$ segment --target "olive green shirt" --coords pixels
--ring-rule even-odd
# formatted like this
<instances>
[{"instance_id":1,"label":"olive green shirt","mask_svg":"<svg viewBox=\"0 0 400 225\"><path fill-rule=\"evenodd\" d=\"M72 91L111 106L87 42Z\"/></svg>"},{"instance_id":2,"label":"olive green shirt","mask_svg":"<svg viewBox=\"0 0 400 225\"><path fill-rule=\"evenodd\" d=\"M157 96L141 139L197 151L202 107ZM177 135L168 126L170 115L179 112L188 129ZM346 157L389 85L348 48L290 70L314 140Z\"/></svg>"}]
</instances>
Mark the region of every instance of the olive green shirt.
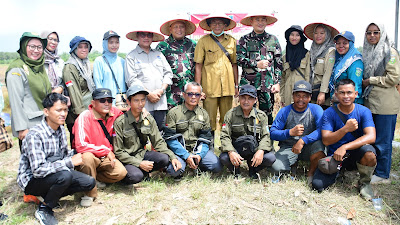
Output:
<instances>
[{"instance_id":1,"label":"olive green shirt","mask_svg":"<svg viewBox=\"0 0 400 225\"><path fill-rule=\"evenodd\" d=\"M171 109L168 113L166 117L166 126L174 130L178 133L182 134L184 138L186 146L188 147L190 151L194 148L198 139L200 131L203 130L211 129L209 116L206 110L198 106L192 111L187 108L185 104L181 104Z\"/></svg>"},{"instance_id":2,"label":"olive green shirt","mask_svg":"<svg viewBox=\"0 0 400 225\"><path fill-rule=\"evenodd\" d=\"M176 157L172 151L168 149L167 145L161 135L158 129L156 122L152 116L150 115L144 118L140 115L139 121L136 121L135 117L132 114L131 110L129 110L124 115L119 117L114 123L114 130L116 134L114 141L114 152L117 158L123 163L132 165L138 167L143 160L145 154L148 150L141 146L140 138L139 137L135 130L133 123L135 123L139 131L145 140L151 139L149 140L156 151L167 154L171 160L176 159Z\"/></svg>"},{"instance_id":3,"label":"olive green shirt","mask_svg":"<svg viewBox=\"0 0 400 225\"><path fill-rule=\"evenodd\" d=\"M233 108L227 112L225 116L224 123L221 130L221 144L223 152L235 151L232 142L234 142L238 137L246 135L254 135L254 118L256 118L256 138L259 145L257 150L271 151L271 144L268 126L268 118L266 114L261 110L257 110L257 116L253 107L248 118L245 118L242 109L240 105Z\"/></svg>"}]
</instances>

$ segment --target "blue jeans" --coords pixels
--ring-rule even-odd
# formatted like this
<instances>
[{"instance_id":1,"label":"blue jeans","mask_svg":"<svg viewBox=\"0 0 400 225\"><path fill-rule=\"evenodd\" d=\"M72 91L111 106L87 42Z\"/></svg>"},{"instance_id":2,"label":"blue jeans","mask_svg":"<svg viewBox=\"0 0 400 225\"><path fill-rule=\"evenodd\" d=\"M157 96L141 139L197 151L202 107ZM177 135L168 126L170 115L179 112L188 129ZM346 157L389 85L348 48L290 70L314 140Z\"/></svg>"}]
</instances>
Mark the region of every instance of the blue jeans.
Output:
<instances>
[{"instance_id":1,"label":"blue jeans","mask_svg":"<svg viewBox=\"0 0 400 225\"><path fill-rule=\"evenodd\" d=\"M392 150L392 143L394 136L395 127L396 123L397 115L383 115L373 114L373 119L375 124L376 130L376 138L375 145L377 148L377 166L375 170L375 175L384 178L389 178L390 171L392 159L391 160Z\"/></svg>"},{"instance_id":2,"label":"blue jeans","mask_svg":"<svg viewBox=\"0 0 400 225\"><path fill-rule=\"evenodd\" d=\"M223 168L221 163L220 163L219 159L212 151L208 151L206 155L200 160L199 167L201 171L210 171L214 173L219 173L222 169ZM174 177L175 176L182 174L185 170L187 163L181 158L177 156L178 159L182 165L182 169L175 171L171 165L167 167L167 173Z\"/></svg>"}]
</instances>

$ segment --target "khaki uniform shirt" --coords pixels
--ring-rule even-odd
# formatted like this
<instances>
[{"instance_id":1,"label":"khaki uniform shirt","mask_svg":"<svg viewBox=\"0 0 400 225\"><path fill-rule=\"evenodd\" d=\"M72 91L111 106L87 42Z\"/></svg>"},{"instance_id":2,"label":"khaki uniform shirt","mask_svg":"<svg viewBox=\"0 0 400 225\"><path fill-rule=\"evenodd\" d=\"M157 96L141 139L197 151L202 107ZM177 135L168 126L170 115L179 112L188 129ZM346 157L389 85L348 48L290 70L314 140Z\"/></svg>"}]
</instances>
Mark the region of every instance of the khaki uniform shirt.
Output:
<instances>
[{"instance_id":1,"label":"khaki uniform shirt","mask_svg":"<svg viewBox=\"0 0 400 225\"><path fill-rule=\"evenodd\" d=\"M327 93L329 93L329 82L333 69L333 68L335 61L335 48L331 47L328 51L324 57L318 58L313 71L310 72L314 72L314 80L312 84L314 86L320 84L321 84L320 88L320 92ZM331 101L327 98L325 102L324 106L325 105L329 106ZM316 103L313 100L312 103Z\"/></svg>"},{"instance_id":2,"label":"khaki uniform shirt","mask_svg":"<svg viewBox=\"0 0 400 225\"><path fill-rule=\"evenodd\" d=\"M209 97L214 97L233 96L235 92L234 75L232 65L237 63L236 54L236 40L230 34L223 34L224 39L220 42L229 54L231 62L214 40L208 34L200 38L195 49L195 53L194 60L196 63L203 64L201 75L201 83L204 93Z\"/></svg>"},{"instance_id":3,"label":"khaki uniform shirt","mask_svg":"<svg viewBox=\"0 0 400 225\"><path fill-rule=\"evenodd\" d=\"M131 109L123 115L119 117L114 123L114 129L116 136L114 139L114 152L117 158L123 163L132 165L138 167L143 160L144 156L147 151L141 144L140 139L134 128L133 123L135 123L138 129L145 140L151 139L150 141L155 150L161 153L168 154L170 161L177 158L176 157L173 152L168 149L166 144L159 131L155 119L150 115L146 116L148 117L143 118L141 113L139 121L137 121L132 114Z\"/></svg>"},{"instance_id":4,"label":"khaki uniform shirt","mask_svg":"<svg viewBox=\"0 0 400 225\"><path fill-rule=\"evenodd\" d=\"M293 101L293 93L292 93L294 86L295 83L300 80L305 80L309 82L309 76L311 68L310 67L310 55L308 51L305 56L301 61L300 65L297 69L304 75L302 76L296 69L292 71L290 68L289 62L286 61L286 55L283 56L283 70L281 79L280 90L281 101L286 105L290 105Z\"/></svg>"},{"instance_id":5,"label":"khaki uniform shirt","mask_svg":"<svg viewBox=\"0 0 400 225\"><path fill-rule=\"evenodd\" d=\"M210 122L209 116L206 110L198 106L192 112L187 108L185 104L182 104L175 107L169 111L166 117L166 126L174 130L178 133L182 134L184 138L186 146L189 148L188 150L192 151L195 146L199 136L200 130L207 130L207 129L211 131Z\"/></svg>"},{"instance_id":6,"label":"khaki uniform shirt","mask_svg":"<svg viewBox=\"0 0 400 225\"><path fill-rule=\"evenodd\" d=\"M87 81L81 76L77 68L72 64L65 64L63 71L63 81L64 81L68 91L71 102L71 110L68 114L66 121L67 124L73 124L78 115L84 111L87 110L90 103L91 99L91 93L87 85ZM90 99L83 101L84 96ZM87 106L85 104L89 103Z\"/></svg>"},{"instance_id":7,"label":"khaki uniform shirt","mask_svg":"<svg viewBox=\"0 0 400 225\"><path fill-rule=\"evenodd\" d=\"M254 118L256 118L256 138L259 144L257 150L271 151L271 144L268 126L268 118L266 114L261 110L257 110L257 114L256 116L254 108L250 113L249 117L245 119L242 109L240 105L233 108L226 113L224 123L221 130L221 144L223 152L235 151L232 142L234 142L238 137L246 135L254 135Z\"/></svg>"},{"instance_id":8,"label":"khaki uniform shirt","mask_svg":"<svg viewBox=\"0 0 400 225\"><path fill-rule=\"evenodd\" d=\"M396 88L396 86L400 80L400 68L399 55L396 49L391 48L391 57L389 61L386 66L386 70L383 76L370 77L370 83L373 87L367 99L365 99L364 104L370 109L373 114L380 114L391 115L398 114L400 110L400 97L399 93Z\"/></svg>"}]
</instances>

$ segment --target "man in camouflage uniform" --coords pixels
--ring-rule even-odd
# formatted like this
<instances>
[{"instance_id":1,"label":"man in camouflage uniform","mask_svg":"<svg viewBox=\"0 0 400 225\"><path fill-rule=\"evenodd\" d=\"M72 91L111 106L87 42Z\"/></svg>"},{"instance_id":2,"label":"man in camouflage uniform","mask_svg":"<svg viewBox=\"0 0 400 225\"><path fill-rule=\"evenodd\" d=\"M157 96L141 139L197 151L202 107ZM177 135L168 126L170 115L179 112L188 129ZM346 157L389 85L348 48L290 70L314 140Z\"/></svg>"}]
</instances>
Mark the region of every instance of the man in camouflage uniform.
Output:
<instances>
[{"instance_id":1,"label":"man in camouflage uniform","mask_svg":"<svg viewBox=\"0 0 400 225\"><path fill-rule=\"evenodd\" d=\"M183 98L181 94L185 85L190 82L194 81L194 70L195 68L193 59L196 43L185 36L193 33L197 29L194 23L185 19L174 19L163 24L160 29L163 34L169 36L166 40L161 42L157 45L156 50L161 51L166 58L173 72L172 84L167 88L166 93L168 109L172 108L183 103Z\"/></svg>"},{"instance_id":2,"label":"man in camouflage uniform","mask_svg":"<svg viewBox=\"0 0 400 225\"><path fill-rule=\"evenodd\" d=\"M273 120L272 115L274 100L274 93L279 93L282 68L281 48L277 38L273 35L266 33L264 29L267 25L275 23L278 20L274 17L265 15L251 15L242 19L241 22L243 25L252 26L254 31L240 38L237 48L237 59L239 66L241 66L243 70L240 82L240 85L250 84L256 87L257 89L259 105L260 110L264 111L268 116L268 122L270 126Z\"/></svg>"}]
</instances>

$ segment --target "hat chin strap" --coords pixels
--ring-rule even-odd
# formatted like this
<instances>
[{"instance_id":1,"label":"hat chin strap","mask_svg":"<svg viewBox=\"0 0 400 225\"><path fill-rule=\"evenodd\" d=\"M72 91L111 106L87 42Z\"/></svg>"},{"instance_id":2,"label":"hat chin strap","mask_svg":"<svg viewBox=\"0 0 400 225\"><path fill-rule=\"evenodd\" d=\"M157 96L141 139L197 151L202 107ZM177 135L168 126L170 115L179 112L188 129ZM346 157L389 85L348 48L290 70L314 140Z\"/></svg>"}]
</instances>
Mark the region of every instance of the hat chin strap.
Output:
<instances>
[{"instance_id":1,"label":"hat chin strap","mask_svg":"<svg viewBox=\"0 0 400 225\"><path fill-rule=\"evenodd\" d=\"M222 31L219 35L215 34L213 30L211 31L212 35L213 35L217 37L219 37L224 34L224 31Z\"/></svg>"}]
</instances>

